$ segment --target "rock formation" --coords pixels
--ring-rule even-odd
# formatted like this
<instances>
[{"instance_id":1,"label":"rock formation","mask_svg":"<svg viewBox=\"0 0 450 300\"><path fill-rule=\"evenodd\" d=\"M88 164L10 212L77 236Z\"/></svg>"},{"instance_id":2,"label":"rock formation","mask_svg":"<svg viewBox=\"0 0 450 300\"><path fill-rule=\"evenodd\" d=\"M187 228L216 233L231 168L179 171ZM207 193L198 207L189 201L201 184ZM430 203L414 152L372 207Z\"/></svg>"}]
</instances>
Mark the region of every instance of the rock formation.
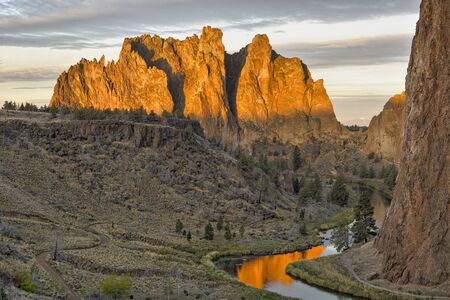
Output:
<instances>
[{"instance_id":1,"label":"rock formation","mask_svg":"<svg viewBox=\"0 0 450 300\"><path fill-rule=\"evenodd\" d=\"M58 79L50 105L73 107L92 107L100 109L137 109L143 107L146 111L160 114L164 111L177 113L198 120L204 129L207 137L222 140L237 134L242 124L251 123L252 126L244 126L242 142L249 144L268 130L276 133L281 140L292 140L292 129L297 133L296 142L304 142L312 137L318 137L324 132L339 133L344 129L336 120L331 102L321 80L314 81L306 65L299 58L284 58L273 51L266 35L257 35L250 44L239 52L232 55L226 54L222 41L222 31L205 26L200 37L194 35L183 40L146 35L125 39L119 60L105 65L103 56L99 62L83 60L62 74ZM258 125L254 131L252 125ZM281 124L279 118L286 123Z\"/></svg>"},{"instance_id":2,"label":"rock formation","mask_svg":"<svg viewBox=\"0 0 450 300\"><path fill-rule=\"evenodd\" d=\"M383 110L380 114L372 118L367 133L367 140L365 144L365 150L368 154L372 152L381 157L399 163L401 150L401 143L403 135L403 111L405 103L406 95L403 91L403 93L395 95L389 99L389 101L384 105Z\"/></svg>"},{"instance_id":3,"label":"rock formation","mask_svg":"<svg viewBox=\"0 0 450 300\"><path fill-rule=\"evenodd\" d=\"M384 278L402 283L414 283L426 285L449 284L450 262L450 179L450 129L449 125L450 113L450 79L449 72L450 32L448 28L450 21L450 2L446 0L423 0L421 6L420 18L416 29L406 82L406 93L408 97L405 108L404 136L399 174L392 204L375 245L383 257Z\"/></svg>"}]
</instances>

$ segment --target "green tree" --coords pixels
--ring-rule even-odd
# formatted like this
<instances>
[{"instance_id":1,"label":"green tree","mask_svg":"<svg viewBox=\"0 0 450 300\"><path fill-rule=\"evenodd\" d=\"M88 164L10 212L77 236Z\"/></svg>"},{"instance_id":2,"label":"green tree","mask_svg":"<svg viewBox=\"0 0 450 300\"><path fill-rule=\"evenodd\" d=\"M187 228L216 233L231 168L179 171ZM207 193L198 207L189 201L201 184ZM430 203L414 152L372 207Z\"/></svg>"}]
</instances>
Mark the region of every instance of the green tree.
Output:
<instances>
[{"instance_id":1,"label":"green tree","mask_svg":"<svg viewBox=\"0 0 450 300\"><path fill-rule=\"evenodd\" d=\"M302 235L307 235L307 230L306 223L303 221L302 220L299 224L299 233Z\"/></svg>"},{"instance_id":2,"label":"green tree","mask_svg":"<svg viewBox=\"0 0 450 300\"><path fill-rule=\"evenodd\" d=\"M293 169L296 170L300 168L302 164L302 159L300 154L300 150L298 146L295 146L294 149L292 156L292 159Z\"/></svg>"},{"instance_id":3,"label":"green tree","mask_svg":"<svg viewBox=\"0 0 450 300\"><path fill-rule=\"evenodd\" d=\"M178 219L177 219L175 228L176 232L177 233L181 233L184 226L182 222Z\"/></svg>"},{"instance_id":4,"label":"green tree","mask_svg":"<svg viewBox=\"0 0 450 300\"><path fill-rule=\"evenodd\" d=\"M130 276L119 277L111 275L103 279L100 285L101 293L102 295L111 297L114 299L124 299L129 297L131 293L132 286L132 282Z\"/></svg>"},{"instance_id":5,"label":"green tree","mask_svg":"<svg viewBox=\"0 0 450 300\"><path fill-rule=\"evenodd\" d=\"M366 189L362 189L360 195L359 202L356 208L355 213L356 219L355 223L352 228L354 235L354 240L356 243L363 242L368 242L371 236L375 235L377 230L373 216L373 208L370 202L371 196L371 192Z\"/></svg>"},{"instance_id":6,"label":"green tree","mask_svg":"<svg viewBox=\"0 0 450 300\"><path fill-rule=\"evenodd\" d=\"M340 177L339 175L334 183L329 195L328 196L328 200L331 202L341 206L345 206L347 204L349 196L349 193L346 188L345 181L344 177L340 175Z\"/></svg>"},{"instance_id":7,"label":"green tree","mask_svg":"<svg viewBox=\"0 0 450 300\"><path fill-rule=\"evenodd\" d=\"M218 231L221 231L223 228L224 221L223 216L220 216L217 223L216 227Z\"/></svg>"},{"instance_id":8,"label":"green tree","mask_svg":"<svg viewBox=\"0 0 450 300\"><path fill-rule=\"evenodd\" d=\"M227 223L227 225L225 227L225 232L224 236L226 240L231 240L232 236L230 226L231 225Z\"/></svg>"},{"instance_id":9,"label":"green tree","mask_svg":"<svg viewBox=\"0 0 450 300\"><path fill-rule=\"evenodd\" d=\"M245 229L243 225L242 225L239 230L241 238L243 238L244 237Z\"/></svg>"},{"instance_id":10,"label":"green tree","mask_svg":"<svg viewBox=\"0 0 450 300\"><path fill-rule=\"evenodd\" d=\"M300 220L304 220L305 214L305 210L303 209L300 210L299 218Z\"/></svg>"},{"instance_id":11,"label":"green tree","mask_svg":"<svg viewBox=\"0 0 450 300\"><path fill-rule=\"evenodd\" d=\"M53 105L49 107L49 111L51 114L53 118L55 118L57 113L58 113L58 108L54 105Z\"/></svg>"},{"instance_id":12,"label":"green tree","mask_svg":"<svg viewBox=\"0 0 450 300\"><path fill-rule=\"evenodd\" d=\"M294 193L297 194L299 193L301 187L300 186L300 182L298 178L296 177L294 177L292 183Z\"/></svg>"},{"instance_id":13,"label":"green tree","mask_svg":"<svg viewBox=\"0 0 450 300\"><path fill-rule=\"evenodd\" d=\"M369 172L366 166L367 165L362 165L360 168L359 176L362 178L368 178L369 174Z\"/></svg>"},{"instance_id":14,"label":"green tree","mask_svg":"<svg viewBox=\"0 0 450 300\"><path fill-rule=\"evenodd\" d=\"M207 240L213 240L214 238L214 229L212 225L210 224L212 223L208 223L205 227L204 239L205 238Z\"/></svg>"},{"instance_id":15,"label":"green tree","mask_svg":"<svg viewBox=\"0 0 450 300\"><path fill-rule=\"evenodd\" d=\"M368 178L375 178L375 172L373 166L370 166L370 167L368 171Z\"/></svg>"},{"instance_id":16,"label":"green tree","mask_svg":"<svg viewBox=\"0 0 450 300\"><path fill-rule=\"evenodd\" d=\"M320 178L318 174L316 173L315 172L313 184L314 190L314 197L313 197L316 201L320 201L321 199L322 190L322 186Z\"/></svg>"},{"instance_id":17,"label":"green tree","mask_svg":"<svg viewBox=\"0 0 450 300\"><path fill-rule=\"evenodd\" d=\"M188 241L191 241L192 237L192 235L190 231L189 230L186 237Z\"/></svg>"},{"instance_id":18,"label":"green tree","mask_svg":"<svg viewBox=\"0 0 450 300\"><path fill-rule=\"evenodd\" d=\"M33 282L30 274L26 272L24 272L19 274L19 287L24 290L30 293L35 293L37 289L37 287Z\"/></svg>"},{"instance_id":19,"label":"green tree","mask_svg":"<svg viewBox=\"0 0 450 300\"><path fill-rule=\"evenodd\" d=\"M337 250L338 252L343 251L349 248L350 246L350 241L349 226L345 224L342 224L335 228L333 232L331 239Z\"/></svg>"}]
</instances>

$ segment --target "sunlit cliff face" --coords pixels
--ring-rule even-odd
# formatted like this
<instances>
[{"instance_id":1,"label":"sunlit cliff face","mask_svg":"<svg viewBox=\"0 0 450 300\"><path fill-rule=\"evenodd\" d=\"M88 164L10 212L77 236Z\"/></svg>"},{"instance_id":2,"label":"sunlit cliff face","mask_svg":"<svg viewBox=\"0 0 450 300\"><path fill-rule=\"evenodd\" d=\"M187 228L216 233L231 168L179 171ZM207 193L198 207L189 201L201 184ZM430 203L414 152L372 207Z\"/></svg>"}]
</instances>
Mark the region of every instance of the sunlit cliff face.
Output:
<instances>
[{"instance_id":1,"label":"sunlit cliff face","mask_svg":"<svg viewBox=\"0 0 450 300\"><path fill-rule=\"evenodd\" d=\"M314 259L320 257L326 247L324 246L318 246L302 252L298 252L269 256L262 256L245 262L237 268L237 276L239 280L247 285L257 288L263 288L266 283L271 282L279 282L286 285L292 284L293 279L287 275L286 276L285 270L288 264L292 262L299 261L303 259Z\"/></svg>"}]
</instances>

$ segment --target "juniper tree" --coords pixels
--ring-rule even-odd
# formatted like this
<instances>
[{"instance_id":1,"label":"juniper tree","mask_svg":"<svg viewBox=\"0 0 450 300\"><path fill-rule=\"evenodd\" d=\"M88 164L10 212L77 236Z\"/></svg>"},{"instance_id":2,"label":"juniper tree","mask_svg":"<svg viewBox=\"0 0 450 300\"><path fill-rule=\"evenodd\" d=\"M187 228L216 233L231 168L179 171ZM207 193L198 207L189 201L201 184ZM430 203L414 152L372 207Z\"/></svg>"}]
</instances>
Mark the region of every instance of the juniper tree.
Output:
<instances>
[{"instance_id":1,"label":"juniper tree","mask_svg":"<svg viewBox=\"0 0 450 300\"><path fill-rule=\"evenodd\" d=\"M292 159L293 169L296 170L300 168L302 164L302 159L300 155L300 150L298 146L295 146L292 156Z\"/></svg>"},{"instance_id":2,"label":"juniper tree","mask_svg":"<svg viewBox=\"0 0 450 300\"><path fill-rule=\"evenodd\" d=\"M218 231L221 231L223 229L223 225L224 221L223 216L220 216L217 223L216 227Z\"/></svg>"},{"instance_id":3,"label":"juniper tree","mask_svg":"<svg viewBox=\"0 0 450 300\"><path fill-rule=\"evenodd\" d=\"M189 230L186 237L189 242L192 238L192 235L190 231Z\"/></svg>"},{"instance_id":4,"label":"juniper tree","mask_svg":"<svg viewBox=\"0 0 450 300\"><path fill-rule=\"evenodd\" d=\"M241 238L243 238L244 237L245 229L243 225L242 225L239 230Z\"/></svg>"},{"instance_id":5,"label":"juniper tree","mask_svg":"<svg viewBox=\"0 0 450 300\"><path fill-rule=\"evenodd\" d=\"M346 188L345 181L344 177L339 175L334 183L329 195L328 196L328 200L331 202L341 206L345 206L347 204L349 196L349 193Z\"/></svg>"},{"instance_id":6,"label":"juniper tree","mask_svg":"<svg viewBox=\"0 0 450 300\"><path fill-rule=\"evenodd\" d=\"M175 228L176 232L177 233L181 233L183 228L184 227L182 222L178 219L177 219Z\"/></svg>"},{"instance_id":7,"label":"juniper tree","mask_svg":"<svg viewBox=\"0 0 450 300\"><path fill-rule=\"evenodd\" d=\"M294 178L293 179L292 184L294 193L297 194L299 193L301 187L300 186L300 182L298 178L296 177Z\"/></svg>"},{"instance_id":8,"label":"juniper tree","mask_svg":"<svg viewBox=\"0 0 450 300\"><path fill-rule=\"evenodd\" d=\"M210 224L212 223L208 223L205 227L204 239L205 238L207 240L213 240L214 238L214 229L212 225Z\"/></svg>"},{"instance_id":9,"label":"juniper tree","mask_svg":"<svg viewBox=\"0 0 450 300\"><path fill-rule=\"evenodd\" d=\"M364 188L361 192L358 205L355 212L356 220L352 230L354 234L354 239L356 243L363 242L368 242L371 236L375 235L377 229L373 215L373 208L370 202L371 192Z\"/></svg>"},{"instance_id":10,"label":"juniper tree","mask_svg":"<svg viewBox=\"0 0 450 300\"><path fill-rule=\"evenodd\" d=\"M313 184L314 188L314 198L316 201L320 201L321 200L322 186L320 178L318 174L316 173L315 172Z\"/></svg>"},{"instance_id":11,"label":"juniper tree","mask_svg":"<svg viewBox=\"0 0 450 300\"><path fill-rule=\"evenodd\" d=\"M232 236L230 226L228 223L225 227L225 232L224 236L226 240L231 240Z\"/></svg>"}]
</instances>

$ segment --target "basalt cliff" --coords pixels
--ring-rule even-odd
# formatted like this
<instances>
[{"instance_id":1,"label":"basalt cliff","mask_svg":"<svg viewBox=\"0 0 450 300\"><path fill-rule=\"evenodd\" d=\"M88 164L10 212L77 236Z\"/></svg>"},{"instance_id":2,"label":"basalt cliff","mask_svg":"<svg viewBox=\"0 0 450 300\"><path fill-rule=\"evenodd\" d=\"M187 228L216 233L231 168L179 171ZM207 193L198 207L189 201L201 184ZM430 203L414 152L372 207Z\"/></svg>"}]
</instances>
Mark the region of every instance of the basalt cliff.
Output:
<instances>
[{"instance_id":1,"label":"basalt cliff","mask_svg":"<svg viewBox=\"0 0 450 300\"><path fill-rule=\"evenodd\" d=\"M253 141L265 138L295 143L304 143L319 138L334 138L347 132L336 119L331 102L321 80L314 81L307 66L298 58L286 58L276 53L272 48L266 35L256 35L250 44L234 54L226 54L222 39L222 33L219 29L204 27L201 36L194 35L183 40L146 35L125 39L118 61L106 63L104 57L99 60L88 61L84 59L59 76L50 105L72 107L91 107L99 109L136 109L143 108L147 111L161 114L165 111L200 121L207 137L223 141L233 141L232 144L250 145Z\"/></svg>"},{"instance_id":2,"label":"basalt cliff","mask_svg":"<svg viewBox=\"0 0 450 300\"><path fill-rule=\"evenodd\" d=\"M368 153L374 153L378 156L398 163L400 159L402 138L403 136L403 113L406 97L405 92L392 96L385 105L382 112L378 115L372 118L367 133L367 138L364 149Z\"/></svg>"},{"instance_id":3,"label":"basalt cliff","mask_svg":"<svg viewBox=\"0 0 450 300\"><path fill-rule=\"evenodd\" d=\"M392 204L375 245L383 257L383 276L388 279L402 283L414 283L428 285L450 284L450 233L449 229L450 219L450 129L449 125L450 113L450 78L449 73L450 33L448 26L450 22L450 2L445 0L422 0L420 16L413 43L406 82L406 93L408 98L406 102L403 127L404 133L399 174Z\"/></svg>"}]
</instances>

